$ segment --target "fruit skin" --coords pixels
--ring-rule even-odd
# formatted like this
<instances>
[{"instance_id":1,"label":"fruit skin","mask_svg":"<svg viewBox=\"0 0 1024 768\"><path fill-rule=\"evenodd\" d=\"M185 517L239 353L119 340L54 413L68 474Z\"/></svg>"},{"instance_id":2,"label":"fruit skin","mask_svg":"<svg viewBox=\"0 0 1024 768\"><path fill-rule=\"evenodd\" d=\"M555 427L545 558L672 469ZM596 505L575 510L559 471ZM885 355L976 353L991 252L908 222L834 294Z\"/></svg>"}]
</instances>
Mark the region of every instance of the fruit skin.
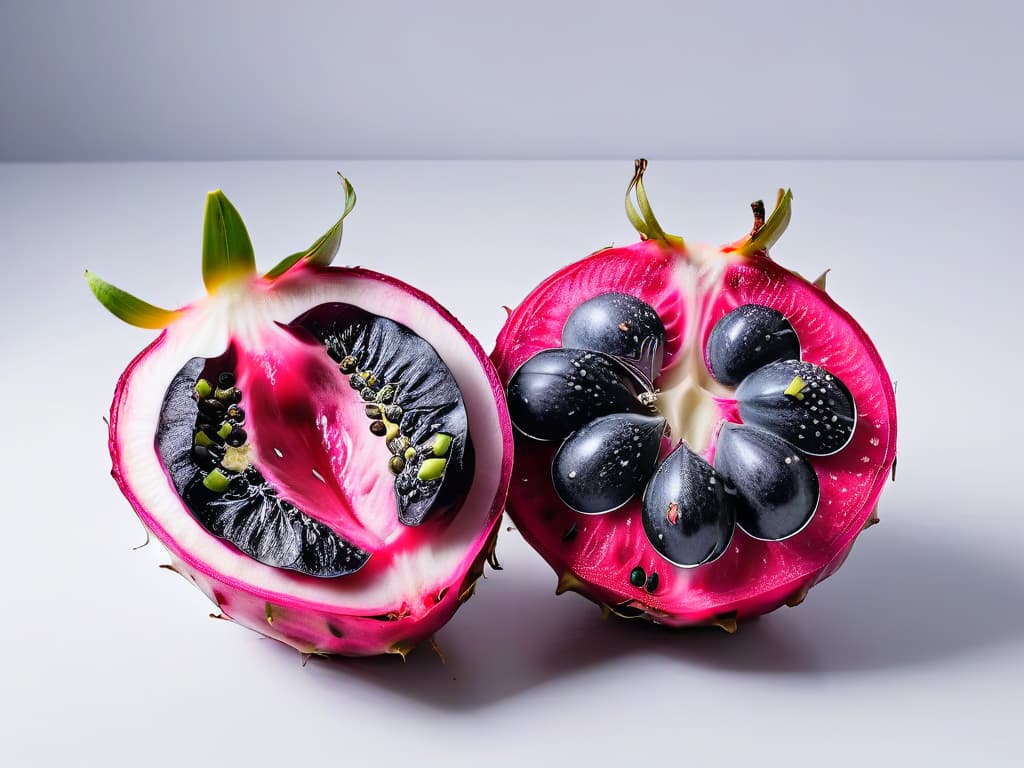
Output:
<instances>
[{"instance_id":1,"label":"fruit skin","mask_svg":"<svg viewBox=\"0 0 1024 768\"><path fill-rule=\"evenodd\" d=\"M848 460L832 457L817 462L823 497L830 496L839 509L815 517L802 534L781 542L761 542L737 531L729 550L719 561L683 572L673 570L653 552L638 524L622 525L623 520L638 513L632 503L620 512L588 520L567 510L539 480L550 463L552 449L516 434L517 460L507 508L518 529L559 575L559 592L574 590L615 613L676 626L708 624L734 631L737 621L802 601L810 588L839 569L861 531L875 520L877 501L895 460L896 416L893 387L874 345L849 314L829 298L823 290L776 264L763 250L741 255L735 245L722 248L686 247L672 237L667 241L651 239L627 246L602 250L549 276L512 311L498 337L492 358L503 380L539 349L558 345L562 324L576 305L606 291L627 291L652 304L667 328L665 375L671 378L684 338L704 349L715 321L737 306L762 300L790 317L804 345L804 359L819 364L835 353L869 391L857 402L862 426L846 450L867 458L870 478L857 478ZM721 291L714 296L700 297L696 305L676 275L681 271L711 270ZM628 579L635 567L659 573L659 587L651 594ZM737 421L734 400L720 396L715 403L722 418ZM857 350L857 359L848 361L844 344ZM843 482L857 491L840 498ZM828 333L809 330L823 320ZM704 456L714 458L713 438Z\"/></svg>"}]
</instances>

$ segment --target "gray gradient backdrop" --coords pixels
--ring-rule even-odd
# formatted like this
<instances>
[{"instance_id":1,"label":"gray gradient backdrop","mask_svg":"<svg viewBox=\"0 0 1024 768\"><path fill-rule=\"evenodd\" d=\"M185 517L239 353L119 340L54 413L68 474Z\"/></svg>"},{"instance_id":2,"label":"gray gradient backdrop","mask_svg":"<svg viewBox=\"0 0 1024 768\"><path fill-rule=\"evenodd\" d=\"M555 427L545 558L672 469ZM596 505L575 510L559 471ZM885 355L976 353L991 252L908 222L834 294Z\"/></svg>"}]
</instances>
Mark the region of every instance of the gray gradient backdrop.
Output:
<instances>
[{"instance_id":1,"label":"gray gradient backdrop","mask_svg":"<svg viewBox=\"0 0 1024 768\"><path fill-rule=\"evenodd\" d=\"M329 2L66 0L3 0L0 14L0 160L121 160L349 158L631 158L637 151L664 158L985 158L1024 157L1020 76L1024 66L1024 3L934 0L823 2L818 0L587 2Z\"/></svg>"},{"instance_id":2,"label":"gray gradient backdrop","mask_svg":"<svg viewBox=\"0 0 1024 768\"><path fill-rule=\"evenodd\" d=\"M285 14L242 3L3 3L0 7L0 158L50 163L0 163L0 255L7 292L0 306L3 511L0 529L0 763L15 766L544 766L812 766L1024 764L1024 505L1015 486L1022 457L1016 387L1024 376L1020 328L1022 139L1019 98L1021 12L990 4L776 3L586 5L496 4L300 4ZM156 303L175 306L200 294L200 228L205 191L221 186L245 216L263 266L309 242L336 218L341 198L334 171L349 174L360 194L338 260L390 272L439 298L490 348L510 305L553 270L607 243L634 240L620 204L634 154L651 153L650 194L665 226L695 241L729 241L749 226L749 200L790 184L796 195L793 223L772 255L805 275L831 267L830 292L870 331L899 386L900 480L884 494L880 524L861 538L847 564L796 609L782 609L729 636L600 621L596 608L573 594L554 598L555 576L514 530L499 539L504 572L493 573L439 636L448 663L420 651L409 658L307 663L285 647L207 615L213 606L178 577L155 566L167 559L156 542L136 552L144 533L110 478L103 419L119 371L154 334L122 325L94 303L80 276L86 267ZM584 162L458 162L478 157L611 158ZM254 162L61 162L186 158ZM929 157L924 161L834 161L830 157ZM790 158L669 162L668 157Z\"/></svg>"}]
</instances>

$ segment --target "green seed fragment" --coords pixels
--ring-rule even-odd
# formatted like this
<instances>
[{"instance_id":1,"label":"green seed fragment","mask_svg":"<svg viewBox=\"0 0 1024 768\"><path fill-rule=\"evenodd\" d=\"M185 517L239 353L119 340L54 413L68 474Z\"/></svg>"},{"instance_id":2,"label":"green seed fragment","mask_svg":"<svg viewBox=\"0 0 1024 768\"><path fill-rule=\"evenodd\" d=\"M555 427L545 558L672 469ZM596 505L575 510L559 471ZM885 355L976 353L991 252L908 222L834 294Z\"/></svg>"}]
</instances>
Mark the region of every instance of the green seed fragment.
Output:
<instances>
[{"instance_id":1,"label":"green seed fragment","mask_svg":"<svg viewBox=\"0 0 1024 768\"><path fill-rule=\"evenodd\" d=\"M433 455L439 457L446 456L449 452L452 440L452 436L445 433L438 433L435 437L433 444Z\"/></svg>"},{"instance_id":2,"label":"green seed fragment","mask_svg":"<svg viewBox=\"0 0 1024 768\"><path fill-rule=\"evenodd\" d=\"M418 478L423 481L431 481L439 479L444 473L447 462L445 458L428 458L423 461L418 472Z\"/></svg>"},{"instance_id":3,"label":"green seed fragment","mask_svg":"<svg viewBox=\"0 0 1024 768\"><path fill-rule=\"evenodd\" d=\"M217 387L214 392L214 397L218 400L224 402L229 402L233 400L237 391L236 387L225 388Z\"/></svg>"},{"instance_id":4,"label":"green seed fragment","mask_svg":"<svg viewBox=\"0 0 1024 768\"><path fill-rule=\"evenodd\" d=\"M203 431L196 432L194 439L194 444L207 447L215 444L213 440Z\"/></svg>"},{"instance_id":5,"label":"green seed fragment","mask_svg":"<svg viewBox=\"0 0 1024 768\"><path fill-rule=\"evenodd\" d=\"M209 381L204 378L200 378L196 383L195 388L196 393L200 399L204 399L208 398L213 390Z\"/></svg>"},{"instance_id":6,"label":"green seed fragment","mask_svg":"<svg viewBox=\"0 0 1024 768\"><path fill-rule=\"evenodd\" d=\"M226 439L231 432L233 427L230 423L223 423L217 431L217 435L221 437Z\"/></svg>"},{"instance_id":7,"label":"green seed fragment","mask_svg":"<svg viewBox=\"0 0 1024 768\"><path fill-rule=\"evenodd\" d=\"M412 460L416 455L416 450L414 447L410 447L405 450L404 455L406 460Z\"/></svg>"},{"instance_id":8,"label":"green seed fragment","mask_svg":"<svg viewBox=\"0 0 1024 768\"><path fill-rule=\"evenodd\" d=\"M228 489L230 482L228 478L218 469L213 469L203 480L203 484L206 488L215 493L223 493Z\"/></svg>"}]
</instances>

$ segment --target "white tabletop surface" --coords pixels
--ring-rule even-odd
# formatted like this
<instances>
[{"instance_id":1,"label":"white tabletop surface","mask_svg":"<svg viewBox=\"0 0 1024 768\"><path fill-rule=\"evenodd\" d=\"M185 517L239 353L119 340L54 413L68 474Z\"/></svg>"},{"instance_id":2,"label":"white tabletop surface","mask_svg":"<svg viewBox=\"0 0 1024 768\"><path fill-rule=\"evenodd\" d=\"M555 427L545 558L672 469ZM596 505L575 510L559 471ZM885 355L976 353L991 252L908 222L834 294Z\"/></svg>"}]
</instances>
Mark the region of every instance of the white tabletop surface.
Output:
<instances>
[{"instance_id":1,"label":"white tabletop surface","mask_svg":"<svg viewBox=\"0 0 1024 768\"><path fill-rule=\"evenodd\" d=\"M635 240L620 206L633 163L389 163L353 162L0 166L0 251L6 288L0 332L4 362L3 521L0 532L3 621L0 661L0 751L6 765L549 765L816 765L955 765L972 756L1007 766L1024 762L1024 512L1020 445L1024 268L1023 163L651 163L648 190L664 226L695 241L726 242L749 228L749 201L785 184L795 190L793 222L772 255L807 276L831 267L829 290L870 332L899 387L899 480L882 496L881 524L865 534L841 572L813 590L802 607L782 609L728 636L717 632L677 632L601 620L597 608L575 595L554 596L554 575L514 531L502 534L497 552L506 570L492 574L438 637L448 663L421 649L408 658L302 662L297 652L227 622L211 621L207 599L159 565L167 559L158 542L141 549L144 532L110 478L103 418L121 368L154 334L122 325L98 306L81 280L84 267L155 303L172 306L198 295L203 195L221 186L244 215L262 267L309 243L335 219L342 199L333 171L344 170L360 194L338 259L394 274L432 294L491 347L505 312L549 272L602 246Z\"/></svg>"}]
</instances>

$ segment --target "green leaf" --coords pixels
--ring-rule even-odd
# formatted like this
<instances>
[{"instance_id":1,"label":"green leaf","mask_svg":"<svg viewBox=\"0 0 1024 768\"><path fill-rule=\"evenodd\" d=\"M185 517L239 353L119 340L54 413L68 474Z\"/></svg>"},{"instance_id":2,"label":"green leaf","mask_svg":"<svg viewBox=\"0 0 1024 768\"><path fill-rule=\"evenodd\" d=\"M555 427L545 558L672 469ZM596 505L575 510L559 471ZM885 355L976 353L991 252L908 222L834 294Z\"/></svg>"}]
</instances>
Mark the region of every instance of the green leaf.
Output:
<instances>
[{"instance_id":1,"label":"green leaf","mask_svg":"<svg viewBox=\"0 0 1024 768\"><path fill-rule=\"evenodd\" d=\"M85 279L96 298L114 315L127 323L141 328L154 329L163 329L180 317L180 311L167 310L145 302L106 282L93 273L87 270L85 274Z\"/></svg>"},{"instance_id":2,"label":"green leaf","mask_svg":"<svg viewBox=\"0 0 1024 768\"><path fill-rule=\"evenodd\" d=\"M271 279L278 277L286 272L300 260L306 259L321 266L327 266L332 263L340 247L343 229L343 221L354 208L356 201L356 195L354 189L345 176L337 173L345 191L345 206L342 214L336 223L308 249L291 255L280 262L264 275Z\"/></svg>"},{"instance_id":3,"label":"green leaf","mask_svg":"<svg viewBox=\"0 0 1024 768\"><path fill-rule=\"evenodd\" d=\"M255 259L252 245L244 224L238 212L223 193L218 190L208 194L204 220L203 241L203 278L208 292L212 292L223 283L234 278L251 274L255 271Z\"/></svg>"},{"instance_id":4,"label":"green leaf","mask_svg":"<svg viewBox=\"0 0 1024 768\"><path fill-rule=\"evenodd\" d=\"M776 204L771 214L760 229L736 248L737 252L748 256L763 251L767 252L780 238L788 226L791 216L792 191L788 189L779 189Z\"/></svg>"}]
</instances>

